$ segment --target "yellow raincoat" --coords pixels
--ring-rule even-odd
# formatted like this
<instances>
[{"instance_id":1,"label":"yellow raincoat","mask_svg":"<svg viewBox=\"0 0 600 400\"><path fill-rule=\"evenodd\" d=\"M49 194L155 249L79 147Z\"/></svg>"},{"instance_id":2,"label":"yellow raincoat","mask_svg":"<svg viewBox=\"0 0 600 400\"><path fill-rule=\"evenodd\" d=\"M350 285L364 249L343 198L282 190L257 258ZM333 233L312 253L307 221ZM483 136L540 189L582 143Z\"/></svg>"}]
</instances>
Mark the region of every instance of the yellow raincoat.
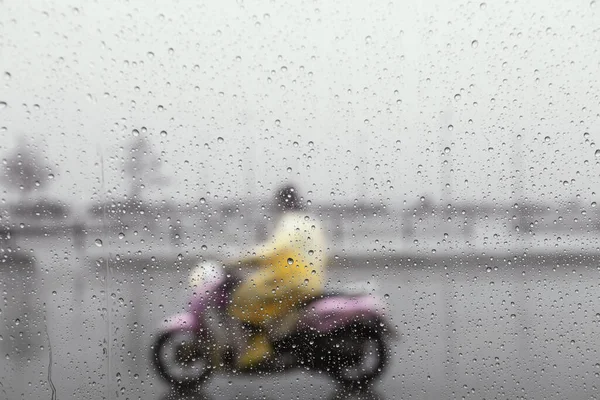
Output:
<instances>
[{"instance_id":1,"label":"yellow raincoat","mask_svg":"<svg viewBox=\"0 0 600 400\"><path fill-rule=\"evenodd\" d=\"M255 248L251 255L242 259L242 263L255 265L260 268L255 272L239 287L235 291L230 312L242 321L259 326L282 317L299 304L322 293L325 282L326 246L324 234L316 220L300 210L283 214L271 239Z\"/></svg>"}]
</instances>

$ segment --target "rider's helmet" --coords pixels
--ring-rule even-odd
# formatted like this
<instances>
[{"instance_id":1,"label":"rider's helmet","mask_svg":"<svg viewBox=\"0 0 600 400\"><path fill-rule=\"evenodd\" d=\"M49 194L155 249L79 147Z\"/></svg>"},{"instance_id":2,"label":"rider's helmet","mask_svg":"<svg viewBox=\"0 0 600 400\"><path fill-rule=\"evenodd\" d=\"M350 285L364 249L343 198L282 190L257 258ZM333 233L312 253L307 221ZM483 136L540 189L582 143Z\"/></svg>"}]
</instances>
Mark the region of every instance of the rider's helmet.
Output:
<instances>
[{"instance_id":1,"label":"rider's helmet","mask_svg":"<svg viewBox=\"0 0 600 400\"><path fill-rule=\"evenodd\" d=\"M275 199L275 203L278 209L282 211L289 211L300 210L303 208L301 200L301 197L298 193L297 189L292 185L288 184L279 188L276 192Z\"/></svg>"}]
</instances>

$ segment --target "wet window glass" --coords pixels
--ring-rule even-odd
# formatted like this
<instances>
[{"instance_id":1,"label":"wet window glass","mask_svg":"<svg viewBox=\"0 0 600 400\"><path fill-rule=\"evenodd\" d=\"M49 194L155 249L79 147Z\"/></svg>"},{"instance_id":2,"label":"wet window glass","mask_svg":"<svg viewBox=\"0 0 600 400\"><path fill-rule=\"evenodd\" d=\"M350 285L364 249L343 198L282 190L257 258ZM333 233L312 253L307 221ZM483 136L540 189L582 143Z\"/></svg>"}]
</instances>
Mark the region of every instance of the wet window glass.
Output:
<instances>
[{"instance_id":1,"label":"wet window glass","mask_svg":"<svg viewBox=\"0 0 600 400\"><path fill-rule=\"evenodd\" d=\"M0 1L0 358L0 399L193 399L594 398L598 392L600 343L598 183L600 152L599 82L600 6L596 0L535 2L450 1L396 2L248 1L208 2L70 1Z\"/></svg>"}]
</instances>

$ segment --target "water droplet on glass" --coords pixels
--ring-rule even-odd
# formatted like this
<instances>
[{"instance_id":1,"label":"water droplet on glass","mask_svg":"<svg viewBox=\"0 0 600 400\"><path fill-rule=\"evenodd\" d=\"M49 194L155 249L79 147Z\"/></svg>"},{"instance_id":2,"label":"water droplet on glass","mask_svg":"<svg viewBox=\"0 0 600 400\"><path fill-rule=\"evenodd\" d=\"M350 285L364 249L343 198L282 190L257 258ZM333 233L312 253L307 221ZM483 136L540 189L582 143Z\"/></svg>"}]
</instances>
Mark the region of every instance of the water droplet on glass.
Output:
<instances>
[{"instance_id":1,"label":"water droplet on glass","mask_svg":"<svg viewBox=\"0 0 600 400\"><path fill-rule=\"evenodd\" d=\"M4 79L6 80L10 80L11 78L11 74L9 72L5 72L4 75Z\"/></svg>"},{"instance_id":2,"label":"water droplet on glass","mask_svg":"<svg viewBox=\"0 0 600 400\"><path fill-rule=\"evenodd\" d=\"M139 130L137 129L133 129L132 131L132 135L137 137L138 135L139 137Z\"/></svg>"},{"instance_id":3,"label":"water droplet on glass","mask_svg":"<svg viewBox=\"0 0 600 400\"><path fill-rule=\"evenodd\" d=\"M457 93L456 95L455 93L454 100L455 100L457 101L461 99L461 95Z\"/></svg>"},{"instance_id":4,"label":"water droplet on glass","mask_svg":"<svg viewBox=\"0 0 600 400\"><path fill-rule=\"evenodd\" d=\"M290 173L292 172L292 168L291 167L287 167L287 172Z\"/></svg>"},{"instance_id":5,"label":"water droplet on glass","mask_svg":"<svg viewBox=\"0 0 600 400\"><path fill-rule=\"evenodd\" d=\"M217 140L218 143L222 143L224 142L224 138L222 137L218 137Z\"/></svg>"},{"instance_id":6,"label":"water droplet on glass","mask_svg":"<svg viewBox=\"0 0 600 400\"><path fill-rule=\"evenodd\" d=\"M206 245L202 245L201 248L201 250L206 251L207 250L207 246Z\"/></svg>"},{"instance_id":7,"label":"water droplet on glass","mask_svg":"<svg viewBox=\"0 0 600 400\"><path fill-rule=\"evenodd\" d=\"M3 101L0 101L0 109L3 109L7 107L7 103Z\"/></svg>"},{"instance_id":8,"label":"water droplet on glass","mask_svg":"<svg viewBox=\"0 0 600 400\"><path fill-rule=\"evenodd\" d=\"M477 48L479 44L477 40L473 40L471 43L471 47L475 49L476 48Z\"/></svg>"},{"instance_id":9,"label":"water droplet on glass","mask_svg":"<svg viewBox=\"0 0 600 400\"><path fill-rule=\"evenodd\" d=\"M48 175L48 179L49 179L51 180L55 178L55 175L51 173L49 174Z\"/></svg>"},{"instance_id":10,"label":"water droplet on glass","mask_svg":"<svg viewBox=\"0 0 600 400\"><path fill-rule=\"evenodd\" d=\"M102 247L103 243L101 239L95 239L95 242L94 242L97 247Z\"/></svg>"},{"instance_id":11,"label":"water droplet on glass","mask_svg":"<svg viewBox=\"0 0 600 400\"><path fill-rule=\"evenodd\" d=\"M154 53L152 52L148 52L147 55L148 58L150 59L154 58Z\"/></svg>"},{"instance_id":12,"label":"water droplet on glass","mask_svg":"<svg viewBox=\"0 0 600 400\"><path fill-rule=\"evenodd\" d=\"M174 53L174 49L173 48L169 48L168 50L168 54L171 55L175 54Z\"/></svg>"},{"instance_id":13,"label":"water droplet on glass","mask_svg":"<svg viewBox=\"0 0 600 400\"><path fill-rule=\"evenodd\" d=\"M480 8L481 10L485 10L487 8L487 4L485 2L481 2L483 3L480 3Z\"/></svg>"},{"instance_id":14,"label":"water droplet on glass","mask_svg":"<svg viewBox=\"0 0 600 400\"><path fill-rule=\"evenodd\" d=\"M452 131L454 129L453 125L448 125L448 127L447 127L449 131Z\"/></svg>"},{"instance_id":15,"label":"water droplet on glass","mask_svg":"<svg viewBox=\"0 0 600 400\"><path fill-rule=\"evenodd\" d=\"M550 141L550 137L548 136L547 136L544 138L545 142L549 142Z\"/></svg>"},{"instance_id":16,"label":"water droplet on glass","mask_svg":"<svg viewBox=\"0 0 600 400\"><path fill-rule=\"evenodd\" d=\"M449 153L451 149L449 147L445 147L444 149L444 153L448 154Z\"/></svg>"},{"instance_id":17,"label":"water droplet on glass","mask_svg":"<svg viewBox=\"0 0 600 400\"><path fill-rule=\"evenodd\" d=\"M162 137L166 137L167 136L167 132L163 130L163 131L160 132L160 136Z\"/></svg>"},{"instance_id":18,"label":"water droplet on glass","mask_svg":"<svg viewBox=\"0 0 600 400\"><path fill-rule=\"evenodd\" d=\"M589 133L587 132L585 132L583 136L584 136L584 139L588 139L589 137Z\"/></svg>"},{"instance_id":19,"label":"water droplet on glass","mask_svg":"<svg viewBox=\"0 0 600 400\"><path fill-rule=\"evenodd\" d=\"M595 152L595 157L600 157L600 149L597 149Z\"/></svg>"},{"instance_id":20,"label":"water droplet on glass","mask_svg":"<svg viewBox=\"0 0 600 400\"><path fill-rule=\"evenodd\" d=\"M294 261L293 258L288 258L287 261L289 265L292 265Z\"/></svg>"},{"instance_id":21,"label":"water droplet on glass","mask_svg":"<svg viewBox=\"0 0 600 400\"><path fill-rule=\"evenodd\" d=\"M124 239L125 238L125 234L121 232L121 233L118 234L118 238L120 239Z\"/></svg>"},{"instance_id":22,"label":"water droplet on glass","mask_svg":"<svg viewBox=\"0 0 600 400\"><path fill-rule=\"evenodd\" d=\"M201 199L199 200L201 204L205 204L206 201L205 198L201 197L203 198L199 198Z\"/></svg>"}]
</instances>

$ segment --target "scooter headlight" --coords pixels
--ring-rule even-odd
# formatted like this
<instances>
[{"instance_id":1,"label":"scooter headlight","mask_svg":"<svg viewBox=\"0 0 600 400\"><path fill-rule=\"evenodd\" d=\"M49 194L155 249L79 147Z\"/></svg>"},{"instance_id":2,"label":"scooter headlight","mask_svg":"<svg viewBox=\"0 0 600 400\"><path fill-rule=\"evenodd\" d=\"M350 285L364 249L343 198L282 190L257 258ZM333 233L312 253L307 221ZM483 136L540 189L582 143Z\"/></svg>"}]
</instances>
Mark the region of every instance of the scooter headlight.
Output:
<instances>
[{"instance_id":1,"label":"scooter headlight","mask_svg":"<svg viewBox=\"0 0 600 400\"><path fill-rule=\"evenodd\" d=\"M191 287L199 287L216 283L223 279L224 274L223 267L220 263L213 261L206 261L199 264L193 268L190 274L189 281Z\"/></svg>"}]
</instances>

